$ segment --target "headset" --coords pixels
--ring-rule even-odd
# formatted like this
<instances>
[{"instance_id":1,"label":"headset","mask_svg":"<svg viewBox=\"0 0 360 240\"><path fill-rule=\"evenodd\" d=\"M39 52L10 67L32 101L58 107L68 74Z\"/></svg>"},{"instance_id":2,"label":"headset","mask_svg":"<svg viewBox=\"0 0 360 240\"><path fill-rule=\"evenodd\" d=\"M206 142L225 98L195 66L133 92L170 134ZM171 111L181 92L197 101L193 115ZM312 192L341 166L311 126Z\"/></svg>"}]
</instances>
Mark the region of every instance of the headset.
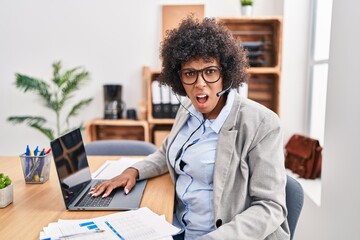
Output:
<instances>
[{"instance_id":1,"label":"headset","mask_svg":"<svg viewBox=\"0 0 360 240\"><path fill-rule=\"evenodd\" d=\"M228 88L225 89L217 93L216 94L218 98L219 96L219 98L223 95L229 91L230 91L231 88L233 84L233 80L231 80L231 82Z\"/></svg>"}]
</instances>

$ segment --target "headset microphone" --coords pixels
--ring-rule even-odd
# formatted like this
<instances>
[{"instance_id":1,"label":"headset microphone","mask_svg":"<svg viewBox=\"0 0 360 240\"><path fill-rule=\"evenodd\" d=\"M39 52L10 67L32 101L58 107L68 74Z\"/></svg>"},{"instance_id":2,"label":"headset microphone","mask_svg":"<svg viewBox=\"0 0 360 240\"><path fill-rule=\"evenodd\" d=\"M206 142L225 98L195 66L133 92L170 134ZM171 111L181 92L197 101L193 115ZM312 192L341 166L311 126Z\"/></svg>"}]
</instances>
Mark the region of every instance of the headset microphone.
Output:
<instances>
[{"instance_id":1,"label":"headset microphone","mask_svg":"<svg viewBox=\"0 0 360 240\"><path fill-rule=\"evenodd\" d=\"M217 97L220 97L230 90L232 86L233 82L233 80L231 80L231 83L229 87L217 93L216 92Z\"/></svg>"}]
</instances>

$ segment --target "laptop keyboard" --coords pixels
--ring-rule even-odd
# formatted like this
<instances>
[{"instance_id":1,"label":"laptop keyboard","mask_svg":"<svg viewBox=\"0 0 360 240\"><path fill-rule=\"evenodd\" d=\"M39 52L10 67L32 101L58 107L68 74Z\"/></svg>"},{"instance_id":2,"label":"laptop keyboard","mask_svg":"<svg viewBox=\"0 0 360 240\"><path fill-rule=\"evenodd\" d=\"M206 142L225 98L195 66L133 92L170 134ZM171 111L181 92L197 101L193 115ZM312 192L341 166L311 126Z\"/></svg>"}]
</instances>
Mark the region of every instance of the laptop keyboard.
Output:
<instances>
[{"instance_id":1,"label":"laptop keyboard","mask_svg":"<svg viewBox=\"0 0 360 240\"><path fill-rule=\"evenodd\" d=\"M77 207L106 207L109 205L113 198L116 191L117 190L115 190L111 192L111 193L108 197L102 198L101 195L97 197L92 197L92 196L88 194L84 194L84 196L79 200L77 204L74 205Z\"/></svg>"}]
</instances>

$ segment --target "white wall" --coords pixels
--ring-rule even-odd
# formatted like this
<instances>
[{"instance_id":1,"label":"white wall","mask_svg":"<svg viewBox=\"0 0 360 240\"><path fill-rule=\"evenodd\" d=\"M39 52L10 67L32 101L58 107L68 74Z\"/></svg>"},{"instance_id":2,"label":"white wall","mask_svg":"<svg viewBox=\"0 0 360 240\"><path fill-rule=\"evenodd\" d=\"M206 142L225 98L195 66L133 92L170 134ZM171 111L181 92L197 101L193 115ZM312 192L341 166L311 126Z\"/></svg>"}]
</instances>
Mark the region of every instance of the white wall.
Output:
<instances>
[{"instance_id":1,"label":"white wall","mask_svg":"<svg viewBox=\"0 0 360 240\"><path fill-rule=\"evenodd\" d=\"M360 114L360 83L356 71L359 67L358 57L360 53L360 30L359 26L360 18L360 2L348 0L333 0L333 10L329 65L329 78L328 87L324 149L324 163L322 175L322 200L321 207L314 205L311 200L305 198L305 206L298 225L296 239L318 240L359 239L360 191L360 176L359 172L360 166L359 156Z\"/></svg>"},{"instance_id":2,"label":"white wall","mask_svg":"<svg viewBox=\"0 0 360 240\"><path fill-rule=\"evenodd\" d=\"M207 16L240 16L239 0L229 0L225 1L211 0L204 1L154 0L121 1L113 0L80 0L74 1L66 0L10 1L0 0L0 137L0 155L19 155L24 151L26 144L37 145L44 147L49 146L49 140L38 132L23 125L12 125L5 120L9 115L38 115L45 116L50 120L55 119L53 113L40 105L37 97L30 93L23 94L14 85L16 72L25 74L47 80L51 79L51 65L54 61L62 60L65 68L83 65L91 74L91 81L83 87L74 98L74 102L85 97L94 97L94 101L72 124L77 124L88 121L94 118L103 116L103 99L102 84L117 83L123 85L123 98L126 102L128 108L138 108L141 97L141 72L143 64L157 70L160 68L158 57L159 44L161 32L161 4L205 4L205 11ZM256 0L254 15L282 15L282 0Z\"/></svg>"},{"instance_id":3,"label":"white wall","mask_svg":"<svg viewBox=\"0 0 360 240\"><path fill-rule=\"evenodd\" d=\"M310 10L310 4L311 0L285 0L284 3L283 23L284 27L283 32L283 50L282 75L280 101L281 110L280 112L282 124L284 131L284 137L286 143L293 133L306 133L306 114L307 80L308 76L307 65L309 43Z\"/></svg>"}]
</instances>

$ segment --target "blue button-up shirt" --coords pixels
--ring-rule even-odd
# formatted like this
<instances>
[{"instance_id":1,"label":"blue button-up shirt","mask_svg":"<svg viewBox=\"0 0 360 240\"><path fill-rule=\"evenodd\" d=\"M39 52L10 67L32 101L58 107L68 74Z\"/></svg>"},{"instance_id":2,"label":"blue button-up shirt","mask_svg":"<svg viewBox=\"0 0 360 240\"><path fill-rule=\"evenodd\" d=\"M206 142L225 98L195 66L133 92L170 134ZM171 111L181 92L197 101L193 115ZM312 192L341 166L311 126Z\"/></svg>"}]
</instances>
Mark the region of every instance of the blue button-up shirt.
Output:
<instances>
[{"instance_id":1,"label":"blue button-up shirt","mask_svg":"<svg viewBox=\"0 0 360 240\"><path fill-rule=\"evenodd\" d=\"M169 153L169 159L177 174L176 187L176 208L174 224L185 230L185 239L194 239L207 233L215 230L214 222L213 197L213 176L217 145L219 132L231 110L234 98L234 89L228 95L226 103L216 119L212 120L204 120L203 115L192 106L188 109L191 113L191 115L178 134L171 147Z\"/></svg>"}]
</instances>

